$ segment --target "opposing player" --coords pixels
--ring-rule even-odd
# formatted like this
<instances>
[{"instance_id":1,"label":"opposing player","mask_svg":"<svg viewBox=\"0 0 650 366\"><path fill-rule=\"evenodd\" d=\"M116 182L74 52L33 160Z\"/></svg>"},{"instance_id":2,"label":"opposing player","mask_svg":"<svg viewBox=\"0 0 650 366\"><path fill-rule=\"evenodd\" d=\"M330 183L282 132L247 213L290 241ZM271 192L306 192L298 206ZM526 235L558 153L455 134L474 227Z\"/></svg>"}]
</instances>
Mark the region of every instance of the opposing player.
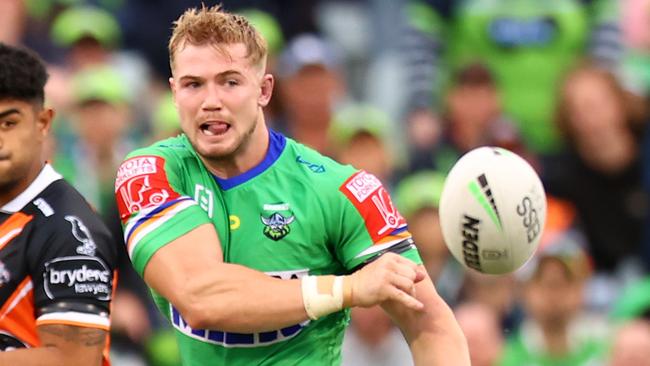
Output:
<instances>
[{"instance_id":1,"label":"opposing player","mask_svg":"<svg viewBox=\"0 0 650 366\"><path fill-rule=\"evenodd\" d=\"M43 146L51 124L54 111L44 107L44 88L47 78L45 67L38 57L29 51L0 43L0 352L0 365L108 365L109 305L113 291L114 265L117 255L108 231L80 194L71 187L43 158Z\"/></svg>"},{"instance_id":2,"label":"opposing player","mask_svg":"<svg viewBox=\"0 0 650 366\"><path fill-rule=\"evenodd\" d=\"M135 267L154 291L157 304L176 329L184 365L334 365L340 363L340 346L348 317L347 307L381 304L397 322L404 333L417 365L469 365L465 340L451 312L419 265L420 259L407 230L406 222L393 206L387 192L373 175L339 164L267 128L262 110L271 97L274 77L265 73L266 45L258 33L243 17L227 13L218 7L187 10L175 23L169 47L172 76L170 82L184 134L131 153L119 168L115 187L128 250Z\"/></svg>"}]
</instances>

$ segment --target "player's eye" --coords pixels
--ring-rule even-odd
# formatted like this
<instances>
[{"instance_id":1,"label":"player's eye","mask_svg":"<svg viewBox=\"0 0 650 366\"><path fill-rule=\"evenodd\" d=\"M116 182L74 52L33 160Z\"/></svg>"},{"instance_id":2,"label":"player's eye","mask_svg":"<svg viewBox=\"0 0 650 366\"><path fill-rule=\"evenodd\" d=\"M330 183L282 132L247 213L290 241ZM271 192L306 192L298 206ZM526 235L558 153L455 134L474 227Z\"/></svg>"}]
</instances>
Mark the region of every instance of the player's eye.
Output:
<instances>
[{"instance_id":1,"label":"player's eye","mask_svg":"<svg viewBox=\"0 0 650 366\"><path fill-rule=\"evenodd\" d=\"M183 86L186 88L196 89L197 88L201 86L201 85L202 84L197 81L192 81L185 83Z\"/></svg>"},{"instance_id":2,"label":"player's eye","mask_svg":"<svg viewBox=\"0 0 650 366\"><path fill-rule=\"evenodd\" d=\"M3 120L1 121L0 122L0 128L2 128L4 130L9 129L17 125L17 122L12 120Z\"/></svg>"},{"instance_id":3,"label":"player's eye","mask_svg":"<svg viewBox=\"0 0 650 366\"><path fill-rule=\"evenodd\" d=\"M236 86L240 84L238 80L234 79L228 79L226 82L227 85L231 87L232 87Z\"/></svg>"}]
</instances>

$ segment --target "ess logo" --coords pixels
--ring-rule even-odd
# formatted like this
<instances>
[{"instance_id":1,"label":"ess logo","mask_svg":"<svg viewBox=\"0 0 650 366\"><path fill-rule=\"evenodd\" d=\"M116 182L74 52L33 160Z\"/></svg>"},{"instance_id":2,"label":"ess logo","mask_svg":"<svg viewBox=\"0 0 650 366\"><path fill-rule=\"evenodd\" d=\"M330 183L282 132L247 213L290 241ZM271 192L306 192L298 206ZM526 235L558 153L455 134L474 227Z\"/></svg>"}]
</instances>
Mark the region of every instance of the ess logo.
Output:
<instances>
[{"instance_id":1,"label":"ess logo","mask_svg":"<svg viewBox=\"0 0 650 366\"><path fill-rule=\"evenodd\" d=\"M537 210L533 206L531 198L527 196L525 196L520 204L516 208L517 214L522 217L523 224L526 230L528 243L531 243L539 234L541 230L541 226L540 224Z\"/></svg>"}]
</instances>

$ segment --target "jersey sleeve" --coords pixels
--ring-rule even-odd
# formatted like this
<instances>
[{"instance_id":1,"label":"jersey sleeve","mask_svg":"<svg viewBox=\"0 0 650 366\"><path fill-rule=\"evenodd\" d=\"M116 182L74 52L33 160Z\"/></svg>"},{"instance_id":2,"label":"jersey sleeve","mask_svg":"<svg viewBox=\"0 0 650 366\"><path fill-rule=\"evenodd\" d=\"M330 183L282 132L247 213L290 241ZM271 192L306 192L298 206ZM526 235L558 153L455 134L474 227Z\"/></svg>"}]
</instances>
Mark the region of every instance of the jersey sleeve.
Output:
<instances>
[{"instance_id":1,"label":"jersey sleeve","mask_svg":"<svg viewBox=\"0 0 650 366\"><path fill-rule=\"evenodd\" d=\"M397 210L393 204L388 192L376 177L364 171L359 171L352 175L339 187L336 202L340 206L338 211L341 216L337 219L338 224L333 226L340 227L336 249L337 255L347 269L351 270L371 260L388 251L396 252L410 259L419 264L422 262L408 230L406 221Z\"/></svg>"},{"instance_id":2,"label":"jersey sleeve","mask_svg":"<svg viewBox=\"0 0 650 366\"><path fill-rule=\"evenodd\" d=\"M48 218L49 222L42 225L31 237L27 255L27 261L32 280L36 325L61 324L103 329L108 331L110 327L110 303L116 281L115 271L117 259L116 242L100 219L85 203L79 195L76 199L84 205L83 209L58 213Z\"/></svg>"},{"instance_id":3,"label":"jersey sleeve","mask_svg":"<svg viewBox=\"0 0 650 366\"><path fill-rule=\"evenodd\" d=\"M158 249L203 224L210 222L206 213L199 207L194 199L184 192L182 182L184 169L179 158L145 151L132 154L119 166L115 186L115 194L122 224L125 242L129 256L137 272L142 276L147 263Z\"/></svg>"}]
</instances>

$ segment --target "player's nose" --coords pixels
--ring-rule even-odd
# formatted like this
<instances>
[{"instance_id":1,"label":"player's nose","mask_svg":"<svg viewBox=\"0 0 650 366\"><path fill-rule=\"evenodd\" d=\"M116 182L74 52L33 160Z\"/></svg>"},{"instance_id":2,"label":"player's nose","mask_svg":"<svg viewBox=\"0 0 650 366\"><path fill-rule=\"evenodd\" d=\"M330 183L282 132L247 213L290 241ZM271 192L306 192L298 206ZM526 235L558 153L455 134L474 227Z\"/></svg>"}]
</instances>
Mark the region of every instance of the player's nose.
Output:
<instances>
[{"instance_id":1,"label":"player's nose","mask_svg":"<svg viewBox=\"0 0 650 366\"><path fill-rule=\"evenodd\" d=\"M210 83L207 86L205 95L202 106L203 110L221 110L223 106L222 99L222 94L218 86L214 84Z\"/></svg>"}]
</instances>

